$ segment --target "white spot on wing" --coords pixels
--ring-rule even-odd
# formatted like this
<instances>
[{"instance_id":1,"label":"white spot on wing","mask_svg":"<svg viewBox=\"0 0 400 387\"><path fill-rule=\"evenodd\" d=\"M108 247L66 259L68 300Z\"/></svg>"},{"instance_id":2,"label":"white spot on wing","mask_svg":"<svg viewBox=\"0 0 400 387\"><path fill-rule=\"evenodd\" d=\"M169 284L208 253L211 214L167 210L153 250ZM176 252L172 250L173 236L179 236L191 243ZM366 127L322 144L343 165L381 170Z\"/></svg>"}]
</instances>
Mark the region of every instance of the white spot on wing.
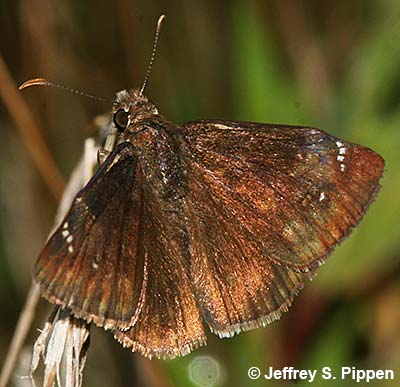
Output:
<instances>
[{"instance_id":1,"label":"white spot on wing","mask_svg":"<svg viewBox=\"0 0 400 387\"><path fill-rule=\"evenodd\" d=\"M98 264L97 263L93 261L92 264L93 269L96 269L94 270L98 269Z\"/></svg>"},{"instance_id":2,"label":"white spot on wing","mask_svg":"<svg viewBox=\"0 0 400 387\"><path fill-rule=\"evenodd\" d=\"M345 164L343 162L345 158L346 150L345 146L344 148L344 143L340 142L341 141L336 141L336 145L338 146L339 150L338 149L337 161L341 162L340 163L340 171L343 172L344 172L345 168Z\"/></svg>"},{"instance_id":3,"label":"white spot on wing","mask_svg":"<svg viewBox=\"0 0 400 387\"><path fill-rule=\"evenodd\" d=\"M66 243L71 243L73 240L73 236L71 235L69 235L66 240L68 242Z\"/></svg>"},{"instance_id":4,"label":"white spot on wing","mask_svg":"<svg viewBox=\"0 0 400 387\"><path fill-rule=\"evenodd\" d=\"M62 229L62 234L63 238L67 238L69 235L69 231L65 229L63 231Z\"/></svg>"},{"instance_id":5,"label":"white spot on wing","mask_svg":"<svg viewBox=\"0 0 400 387\"><path fill-rule=\"evenodd\" d=\"M225 130L228 129L232 129L230 128L232 127L221 124L214 124L214 128L215 126L216 128Z\"/></svg>"},{"instance_id":6,"label":"white spot on wing","mask_svg":"<svg viewBox=\"0 0 400 387\"><path fill-rule=\"evenodd\" d=\"M325 198L325 194L326 193L322 192L320 194L319 200L320 202L324 200Z\"/></svg>"},{"instance_id":7,"label":"white spot on wing","mask_svg":"<svg viewBox=\"0 0 400 387\"><path fill-rule=\"evenodd\" d=\"M73 253L74 249L73 249L72 245L69 245L68 247L68 251L69 253Z\"/></svg>"}]
</instances>

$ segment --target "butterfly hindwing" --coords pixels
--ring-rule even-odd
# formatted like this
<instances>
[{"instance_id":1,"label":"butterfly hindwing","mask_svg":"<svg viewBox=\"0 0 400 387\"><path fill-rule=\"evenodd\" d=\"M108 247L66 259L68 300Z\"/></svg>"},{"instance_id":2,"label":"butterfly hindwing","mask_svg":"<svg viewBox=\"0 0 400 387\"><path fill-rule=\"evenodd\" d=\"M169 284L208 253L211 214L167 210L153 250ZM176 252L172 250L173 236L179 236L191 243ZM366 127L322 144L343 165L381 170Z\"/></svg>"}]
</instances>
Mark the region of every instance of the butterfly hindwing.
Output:
<instances>
[{"instance_id":1,"label":"butterfly hindwing","mask_svg":"<svg viewBox=\"0 0 400 387\"><path fill-rule=\"evenodd\" d=\"M189 228L191 237L192 277L198 302L202 310L204 320L208 323L212 331L222 337L230 336L241 331L263 326L279 317L282 311L286 311L294 297L303 285L302 275L265 258L257 245L245 231L237 221L236 217L211 194L204 185L193 181L191 187L191 196L196 202L188 200L187 209Z\"/></svg>"},{"instance_id":2,"label":"butterfly hindwing","mask_svg":"<svg viewBox=\"0 0 400 387\"><path fill-rule=\"evenodd\" d=\"M134 351L138 351L147 357L168 358L187 354L193 349L204 344L206 340L200 316L188 274L188 254L187 237L180 209L168 211L162 204L154 199L146 198L140 233L141 248L148 261L146 299L136 324L127 331L117 331L113 334L117 340Z\"/></svg>"}]
</instances>

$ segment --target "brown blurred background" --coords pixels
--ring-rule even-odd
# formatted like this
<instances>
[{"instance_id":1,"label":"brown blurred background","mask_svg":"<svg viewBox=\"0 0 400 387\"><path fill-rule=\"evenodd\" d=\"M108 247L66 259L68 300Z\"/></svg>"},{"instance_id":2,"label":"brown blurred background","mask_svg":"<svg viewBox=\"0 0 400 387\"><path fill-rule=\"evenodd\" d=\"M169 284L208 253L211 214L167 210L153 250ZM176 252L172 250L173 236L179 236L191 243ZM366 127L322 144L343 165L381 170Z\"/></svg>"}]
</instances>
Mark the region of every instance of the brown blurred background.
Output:
<instances>
[{"instance_id":1,"label":"brown blurred background","mask_svg":"<svg viewBox=\"0 0 400 387\"><path fill-rule=\"evenodd\" d=\"M382 192L359 227L319 271L317 278L305 288L289 312L269 327L242 334L230 340L220 340L209 333L209 345L184 358L171 361L148 361L121 348L108 333L94 328L84 380L84 386L196 386L189 374L191 365L201 355L212 356L221 368L222 376L217 386L259 386L268 384L264 380L251 381L246 374L249 367L290 366L311 369L329 366L336 370L343 365L367 368L396 369L398 385L400 378L400 228L399 224L400 210L400 2L394 0L316 1L283 0L183 1L102 1L0 0L0 43L1 55L16 85L32 77L42 76L61 84L111 99L116 91L140 85L146 72L152 47L156 20L163 12L168 16L161 33L157 56L146 92L165 116L176 122L201 118L219 118L316 126L351 141L371 147L387 160ZM32 267L51 227L57 205L55 175L47 179L54 184L52 193L32 159L25 143L37 150L39 140L27 132L22 138L6 105L1 104L0 113L0 365L4 359L31 280ZM66 181L79 157L89 122L97 115L111 109L107 104L55 89L38 87L24 91L23 96L40 129L41 137ZM26 346L26 355L51 308L42 300ZM0 81L3 94L11 105L16 101ZM396 381L374 381L372 385L395 385ZM335 384L318 378L317 385ZM18 378L9 384L22 385ZM20 365L30 358L21 357ZM353 385L349 380L340 385Z\"/></svg>"}]
</instances>

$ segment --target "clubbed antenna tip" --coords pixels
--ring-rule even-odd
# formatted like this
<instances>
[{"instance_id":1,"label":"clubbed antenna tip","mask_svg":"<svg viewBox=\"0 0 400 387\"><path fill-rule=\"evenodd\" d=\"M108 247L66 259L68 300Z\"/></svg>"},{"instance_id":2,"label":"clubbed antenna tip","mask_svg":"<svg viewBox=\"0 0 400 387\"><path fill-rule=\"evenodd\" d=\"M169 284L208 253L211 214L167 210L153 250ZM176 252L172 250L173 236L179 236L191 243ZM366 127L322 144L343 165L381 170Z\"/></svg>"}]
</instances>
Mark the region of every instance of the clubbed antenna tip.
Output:
<instances>
[{"instance_id":1,"label":"clubbed antenna tip","mask_svg":"<svg viewBox=\"0 0 400 387\"><path fill-rule=\"evenodd\" d=\"M29 87L34 86L49 86L59 88L81 96L84 96L105 102L114 102L111 100L100 97L95 96L87 93L70 88L63 86L48 80L44 78L35 78L29 80L25 82L20 86L19 85L19 90L22 90Z\"/></svg>"}]
</instances>

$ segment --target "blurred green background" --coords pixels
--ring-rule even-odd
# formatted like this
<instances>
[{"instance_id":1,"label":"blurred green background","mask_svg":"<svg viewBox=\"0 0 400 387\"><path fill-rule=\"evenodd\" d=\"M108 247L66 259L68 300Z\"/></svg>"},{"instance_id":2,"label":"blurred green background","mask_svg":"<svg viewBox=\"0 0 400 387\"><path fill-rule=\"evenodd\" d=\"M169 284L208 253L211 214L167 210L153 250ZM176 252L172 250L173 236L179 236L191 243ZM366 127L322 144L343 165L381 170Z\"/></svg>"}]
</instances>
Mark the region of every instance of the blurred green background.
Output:
<instances>
[{"instance_id":1,"label":"blurred green background","mask_svg":"<svg viewBox=\"0 0 400 387\"><path fill-rule=\"evenodd\" d=\"M309 1L286 0L256 1L183 0L179 1L102 1L0 0L0 42L1 54L17 86L29 78L42 76L73 88L110 98L119 90L140 85L146 71L152 46L156 20L162 12L167 15L146 94L156 103L163 114L174 122L204 118L217 118L316 126L351 141L371 147L386 159L386 167L381 191L362 223L319 271L317 278L308 283L288 313L270 326L223 340L208 334L209 344L186 357L170 361L149 361L120 347L107 332L94 328L83 386L197 386L189 376L190 365L200 356L211 356L220 366L221 376L217 386L248 386L277 385L263 380L249 380L247 369L255 365L265 372L269 366L314 369L329 366L335 370L347 365L365 369L395 369L396 381L373 381L372 386L398 385L400 378L400 9L399 0ZM4 361L17 320L30 284L32 267L51 227L57 204L24 146L6 107L0 104L0 365ZM107 104L50 88L31 88L23 93L49 149L66 180L82 151L83 140L88 136L87 125L95 115L110 110ZM29 359L31 346L51 307L42 300L18 366L17 375ZM314 385L353 385L351 381L325 381L318 377ZM213 371L205 365L205 374L194 379L204 384ZM24 385L17 377L10 385ZM297 385L310 385L305 381L298 381Z\"/></svg>"}]
</instances>

